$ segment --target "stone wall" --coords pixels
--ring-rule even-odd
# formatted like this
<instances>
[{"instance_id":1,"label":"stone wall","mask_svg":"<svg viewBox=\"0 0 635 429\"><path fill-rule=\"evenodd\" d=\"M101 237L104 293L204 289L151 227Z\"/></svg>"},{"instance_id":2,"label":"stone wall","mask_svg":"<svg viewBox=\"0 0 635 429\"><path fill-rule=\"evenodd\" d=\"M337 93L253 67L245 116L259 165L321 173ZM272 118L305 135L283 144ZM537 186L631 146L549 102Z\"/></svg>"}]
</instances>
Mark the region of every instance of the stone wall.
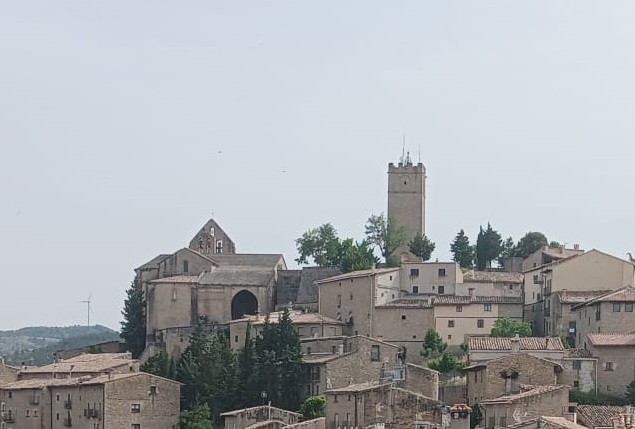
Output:
<instances>
[{"instance_id":1,"label":"stone wall","mask_svg":"<svg viewBox=\"0 0 635 429\"><path fill-rule=\"evenodd\" d=\"M598 357L597 368L597 382L598 393L616 396L623 396L626 391L626 385L635 379L635 346L599 347L592 347L591 345L590 349L593 356Z\"/></svg>"},{"instance_id":2,"label":"stone wall","mask_svg":"<svg viewBox=\"0 0 635 429\"><path fill-rule=\"evenodd\" d=\"M225 429L244 429L259 422L270 421L277 421L282 422L287 425L298 423L302 416L301 414L271 406L266 405L237 410L221 414L221 416L224 420L224 425Z\"/></svg>"},{"instance_id":3,"label":"stone wall","mask_svg":"<svg viewBox=\"0 0 635 429\"><path fill-rule=\"evenodd\" d=\"M325 429L325 421L326 421L325 417L320 417L320 418L309 420L294 424L291 424L283 427L286 429Z\"/></svg>"},{"instance_id":4,"label":"stone wall","mask_svg":"<svg viewBox=\"0 0 635 429\"><path fill-rule=\"evenodd\" d=\"M561 363L564 369L562 376L562 383L573 388L578 389L584 392L591 392L595 390L595 386L597 363L597 358L566 358L561 361Z\"/></svg>"}]
</instances>

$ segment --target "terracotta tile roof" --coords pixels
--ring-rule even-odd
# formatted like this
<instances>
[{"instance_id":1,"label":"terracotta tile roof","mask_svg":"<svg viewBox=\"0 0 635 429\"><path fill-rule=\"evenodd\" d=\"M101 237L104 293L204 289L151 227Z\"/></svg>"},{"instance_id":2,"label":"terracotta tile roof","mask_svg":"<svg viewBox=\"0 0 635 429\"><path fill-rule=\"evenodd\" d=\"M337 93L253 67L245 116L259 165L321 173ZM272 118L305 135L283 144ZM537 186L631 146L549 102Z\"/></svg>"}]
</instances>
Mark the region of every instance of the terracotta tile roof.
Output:
<instances>
[{"instance_id":1,"label":"terracotta tile roof","mask_svg":"<svg viewBox=\"0 0 635 429\"><path fill-rule=\"evenodd\" d=\"M503 403L513 403L523 399L552 392L562 389L565 386L561 385L551 385L547 386L536 386L532 389L521 392L517 394L505 395L497 398L485 400L480 403L482 405L494 404Z\"/></svg>"},{"instance_id":2,"label":"terracotta tile roof","mask_svg":"<svg viewBox=\"0 0 635 429\"><path fill-rule=\"evenodd\" d=\"M593 357L591 351L587 349L583 349L578 348L574 349L567 349L566 352L565 359L586 358L591 358Z\"/></svg>"},{"instance_id":3,"label":"terracotta tile roof","mask_svg":"<svg viewBox=\"0 0 635 429\"><path fill-rule=\"evenodd\" d=\"M612 419L621 417L619 416L626 412L626 407L620 406L610 406L588 405L578 405L576 408L576 412L578 413L579 419L589 427L595 428L600 427L613 427Z\"/></svg>"},{"instance_id":4,"label":"terracotta tile roof","mask_svg":"<svg viewBox=\"0 0 635 429\"><path fill-rule=\"evenodd\" d=\"M201 275L199 280L199 284L204 285L222 285L261 286L266 286L274 280L275 274L273 269L263 267L245 266L222 266L212 270L211 272L206 272Z\"/></svg>"},{"instance_id":5,"label":"terracotta tile roof","mask_svg":"<svg viewBox=\"0 0 635 429\"><path fill-rule=\"evenodd\" d=\"M328 283L336 281L345 280L355 278L363 277L372 275L383 274L400 271L400 268L379 268L381 269L376 269L356 271L351 272L336 276L331 277L317 281L316 284Z\"/></svg>"},{"instance_id":6,"label":"terracotta tile roof","mask_svg":"<svg viewBox=\"0 0 635 429\"><path fill-rule=\"evenodd\" d=\"M328 393L351 393L368 391L373 390L384 387L390 387L392 383L382 383L378 380L371 381L357 384L355 384L339 388L330 389L325 392Z\"/></svg>"},{"instance_id":7,"label":"terracotta tile roof","mask_svg":"<svg viewBox=\"0 0 635 429\"><path fill-rule=\"evenodd\" d=\"M134 365L139 361L131 359L130 353L101 353L99 354L85 354L81 355L55 363L39 367L31 367L24 369L19 373L23 374L56 373L74 373L72 374L104 372L109 369L127 365Z\"/></svg>"},{"instance_id":8,"label":"terracotta tile roof","mask_svg":"<svg viewBox=\"0 0 635 429\"><path fill-rule=\"evenodd\" d=\"M466 372L472 369L486 367L491 364L508 359L515 354L505 354L507 355L493 359L485 361L475 363L463 368ZM552 365L560 371L564 370L563 369L562 364L546 359L537 356L533 356L527 353L520 352L517 354L521 354L525 356L523 359L531 360L532 359L541 361L546 363Z\"/></svg>"},{"instance_id":9,"label":"terracotta tile roof","mask_svg":"<svg viewBox=\"0 0 635 429\"><path fill-rule=\"evenodd\" d=\"M281 411L287 415L291 415L300 418L303 416L298 413L283 409L272 406L268 407L269 406L256 406L255 407L245 408L236 410L228 411L219 415L223 417L228 416L237 416L246 413L248 413L260 410L266 411L269 409L274 410Z\"/></svg>"},{"instance_id":10,"label":"terracotta tile roof","mask_svg":"<svg viewBox=\"0 0 635 429\"><path fill-rule=\"evenodd\" d=\"M234 267L241 266L262 267L273 268L281 261L284 263L284 258L282 254L214 254L209 257L220 266L230 266Z\"/></svg>"},{"instance_id":11,"label":"terracotta tile roof","mask_svg":"<svg viewBox=\"0 0 635 429\"><path fill-rule=\"evenodd\" d=\"M589 300L582 304L578 305L572 308L578 308L587 305L593 304L597 302L635 302L635 288L631 286L626 286L619 289L607 292L601 295Z\"/></svg>"},{"instance_id":12,"label":"terracotta tile roof","mask_svg":"<svg viewBox=\"0 0 635 429\"><path fill-rule=\"evenodd\" d=\"M556 337L520 337L520 351L550 350L563 351L566 350L560 338ZM508 350L512 351L511 342L511 338L483 337L469 337L469 350Z\"/></svg>"},{"instance_id":13,"label":"terracotta tile roof","mask_svg":"<svg viewBox=\"0 0 635 429\"><path fill-rule=\"evenodd\" d=\"M452 413L456 412L460 413L465 412L471 412L472 410L473 409L466 404L455 404L450 407L450 412Z\"/></svg>"},{"instance_id":14,"label":"terracotta tile roof","mask_svg":"<svg viewBox=\"0 0 635 429\"><path fill-rule=\"evenodd\" d=\"M569 420L564 417L542 416L539 418L544 422L546 422L548 427L558 429L589 429L584 426Z\"/></svg>"},{"instance_id":15,"label":"terracotta tile roof","mask_svg":"<svg viewBox=\"0 0 635 429\"><path fill-rule=\"evenodd\" d=\"M300 311L290 311L290 318L293 324L319 324L323 323L332 324L344 325L344 322L333 319L318 313L307 313ZM249 321L253 326L260 325L264 325L267 317L263 315L255 316L257 315L248 315L243 318L231 321L230 323L242 322ZM270 323L278 323L278 322L284 313L281 311L269 313L269 319Z\"/></svg>"},{"instance_id":16,"label":"terracotta tile roof","mask_svg":"<svg viewBox=\"0 0 635 429\"><path fill-rule=\"evenodd\" d=\"M98 385L121 380L133 377L148 376L177 383L179 382L150 374L138 372L129 373L92 376L88 375L79 377L55 379L49 378L42 378L17 381L0 385L0 389L7 390L41 389L47 387L61 387L87 385Z\"/></svg>"},{"instance_id":17,"label":"terracotta tile roof","mask_svg":"<svg viewBox=\"0 0 635 429\"><path fill-rule=\"evenodd\" d=\"M587 335L587 336L592 346L635 346L635 333L622 334L600 333L592 333Z\"/></svg>"},{"instance_id":18,"label":"terracotta tile roof","mask_svg":"<svg viewBox=\"0 0 635 429\"><path fill-rule=\"evenodd\" d=\"M573 291L564 290L556 292L556 293L561 303L566 304L577 304L586 302L601 295L605 294L608 290L586 291Z\"/></svg>"},{"instance_id":19,"label":"terracotta tile roof","mask_svg":"<svg viewBox=\"0 0 635 429\"><path fill-rule=\"evenodd\" d=\"M480 283L478 282L487 283L523 283L524 279L524 275L521 273L492 271L470 271L464 274L463 279L465 283Z\"/></svg>"},{"instance_id":20,"label":"terracotta tile roof","mask_svg":"<svg viewBox=\"0 0 635 429\"><path fill-rule=\"evenodd\" d=\"M486 303L509 304L522 304L523 300L522 297L492 296L471 296L449 295L440 295L432 298L435 305L453 305L466 304L464 305L473 304Z\"/></svg>"},{"instance_id":21,"label":"terracotta tile roof","mask_svg":"<svg viewBox=\"0 0 635 429\"><path fill-rule=\"evenodd\" d=\"M356 352L348 352L341 355L336 354L324 353L320 353L303 355L302 359L303 363L310 364L317 364L326 363L338 359L343 356L351 354Z\"/></svg>"},{"instance_id":22,"label":"terracotta tile roof","mask_svg":"<svg viewBox=\"0 0 635 429\"><path fill-rule=\"evenodd\" d=\"M376 306L376 308L432 308L432 304L430 302L430 298L399 298L391 301L387 303Z\"/></svg>"}]
</instances>

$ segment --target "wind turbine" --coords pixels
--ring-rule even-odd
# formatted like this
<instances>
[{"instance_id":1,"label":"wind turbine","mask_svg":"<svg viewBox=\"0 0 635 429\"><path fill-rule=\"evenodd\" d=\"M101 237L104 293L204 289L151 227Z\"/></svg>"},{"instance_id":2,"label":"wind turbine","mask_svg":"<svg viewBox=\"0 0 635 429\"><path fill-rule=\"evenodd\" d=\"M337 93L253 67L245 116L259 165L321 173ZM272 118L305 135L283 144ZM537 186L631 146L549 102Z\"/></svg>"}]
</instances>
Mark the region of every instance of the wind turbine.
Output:
<instances>
[{"instance_id":1,"label":"wind turbine","mask_svg":"<svg viewBox=\"0 0 635 429\"><path fill-rule=\"evenodd\" d=\"M92 292L91 292L86 300L79 301L80 303L84 303L87 304L87 326L90 326L90 311L91 311L90 307L92 300L91 301L92 296Z\"/></svg>"}]
</instances>

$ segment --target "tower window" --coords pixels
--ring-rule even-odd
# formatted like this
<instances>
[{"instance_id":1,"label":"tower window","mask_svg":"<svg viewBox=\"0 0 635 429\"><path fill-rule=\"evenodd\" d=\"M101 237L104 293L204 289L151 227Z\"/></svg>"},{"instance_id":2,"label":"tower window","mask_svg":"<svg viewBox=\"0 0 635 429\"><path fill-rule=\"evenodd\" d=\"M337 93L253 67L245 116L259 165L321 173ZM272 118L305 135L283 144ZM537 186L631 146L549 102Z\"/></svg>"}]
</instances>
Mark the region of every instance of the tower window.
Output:
<instances>
[{"instance_id":1,"label":"tower window","mask_svg":"<svg viewBox=\"0 0 635 429\"><path fill-rule=\"evenodd\" d=\"M404 181L403 184L406 185L407 185L407 181Z\"/></svg>"},{"instance_id":2,"label":"tower window","mask_svg":"<svg viewBox=\"0 0 635 429\"><path fill-rule=\"evenodd\" d=\"M217 240L216 245L216 253L221 254L223 250L223 244L222 240Z\"/></svg>"}]
</instances>

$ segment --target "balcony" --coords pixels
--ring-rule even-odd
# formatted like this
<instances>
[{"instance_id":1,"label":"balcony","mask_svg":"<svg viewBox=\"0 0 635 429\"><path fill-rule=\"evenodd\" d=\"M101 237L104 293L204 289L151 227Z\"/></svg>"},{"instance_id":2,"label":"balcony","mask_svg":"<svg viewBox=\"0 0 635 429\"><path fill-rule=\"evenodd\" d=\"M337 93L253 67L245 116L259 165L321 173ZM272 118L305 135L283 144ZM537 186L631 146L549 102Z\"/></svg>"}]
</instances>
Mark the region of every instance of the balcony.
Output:
<instances>
[{"instance_id":1,"label":"balcony","mask_svg":"<svg viewBox=\"0 0 635 429\"><path fill-rule=\"evenodd\" d=\"M72 419L69 417L68 417L64 419L64 427L72 427Z\"/></svg>"},{"instance_id":2,"label":"balcony","mask_svg":"<svg viewBox=\"0 0 635 429\"><path fill-rule=\"evenodd\" d=\"M72 408L72 400L65 400L64 403L64 408L68 410L71 410Z\"/></svg>"},{"instance_id":3,"label":"balcony","mask_svg":"<svg viewBox=\"0 0 635 429\"><path fill-rule=\"evenodd\" d=\"M29 404L34 405L39 405L40 401L40 398L37 396L33 396L29 398Z\"/></svg>"}]
</instances>

